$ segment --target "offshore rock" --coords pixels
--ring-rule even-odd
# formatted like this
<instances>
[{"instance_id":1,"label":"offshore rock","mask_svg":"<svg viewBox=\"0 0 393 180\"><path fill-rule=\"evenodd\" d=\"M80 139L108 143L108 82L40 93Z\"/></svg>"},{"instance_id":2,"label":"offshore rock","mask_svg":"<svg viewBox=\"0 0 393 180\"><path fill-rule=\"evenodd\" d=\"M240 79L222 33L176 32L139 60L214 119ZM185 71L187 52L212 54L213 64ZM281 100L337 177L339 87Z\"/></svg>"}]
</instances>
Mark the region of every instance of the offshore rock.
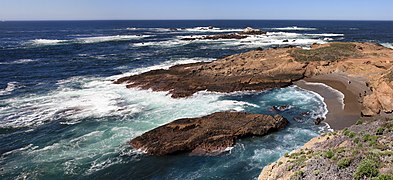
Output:
<instances>
[{"instance_id":1,"label":"offshore rock","mask_svg":"<svg viewBox=\"0 0 393 180\"><path fill-rule=\"evenodd\" d=\"M210 115L198 118L189 118L176 120L172 122L149 131L129 142L135 148L143 151L150 155L163 155L187 152L191 152L192 154L203 155L207 154L212 155L223 152L227 148L233 146L238 138L253 136L262 136L283 128L289 123L286 119L278 115L274 116L257 114L251 114L243 112L218 112Z\"/></svg>"},{"instance_id":2,"label":"offshore rock","mask_svg":"<svg viewBox=\"0 0 393 180\"><path fill-rule=\"evenodd\" d=\"M251 35L264 35L267 33L258 29L255 29L248 27L239 33L221 34L213 35L198 37L192 37L182 38L181 40L187 41L202 40L212 40L229 39L244 39L250 36ZM207 29L201 29L204 30L209 30ZM212 29L214 28L212 27L211 27Z\"/></svg>"},{"instance_id":3,"label":"offshore rock","mask_svg":"<svg viewBox=\"0 0 393 180\"><path fill-rule=\"evenodd\" d=\"M259 29L256 29L249 27L245 28L240 34L247 35L263 35L267 33Z\"/></svg>"}]
</instances>

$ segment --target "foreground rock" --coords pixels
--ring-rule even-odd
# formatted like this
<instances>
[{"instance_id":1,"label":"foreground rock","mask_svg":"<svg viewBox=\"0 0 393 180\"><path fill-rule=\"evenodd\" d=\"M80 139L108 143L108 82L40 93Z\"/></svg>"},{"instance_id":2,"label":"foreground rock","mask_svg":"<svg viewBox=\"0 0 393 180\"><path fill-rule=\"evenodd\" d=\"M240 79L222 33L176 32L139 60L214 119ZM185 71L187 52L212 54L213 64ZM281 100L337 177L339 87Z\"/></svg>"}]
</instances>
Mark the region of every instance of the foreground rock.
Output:
<instances>
[{"instance_id":1,"label":"foreground rock","mask_svg":"<svg viewBox=\"0 0 393 180\"><path fill-rule=\"evenodd\" d=\"M162 155L186 152L191 152L194 154L213 154L222 152L227 148L233 146L238 138L253 136L261 136L283 128L288 124L288 121L284 118L278 115L274 116L255 114L250 114L242 112L219 112L204 117L198 118L180 119L152 130L130 141L130 143L134 148L139 149L151 155Z\"/></svg>"},{"instance_id":2,"label":"foreground rock","mask_svg":"<svg viewBox=\"0 0 393 180\"><path fill-rule=\"evenodd\" d=\"M198 63L174 66L166 70L155 70L138 75L120 78L114 83L126 83L128 88L134 88L151 89L155 91L168 91L175 98L188 97L199 91L228 92L255 90L260 91L292 85L292 82L303 78L334 73L340 73L345 74L350 77L360 77L365 80L364 84L368 86L359 96L358 101L363 104L362 114L366 116L371 116L376 115L382 112L389 113L393 112L393 50L375 44L367 43L331 43L320 45L313 45L311 50L306 50L298 48L283 48L263 50L256 50L245 53L230 56L208 63Z\"/></svg>"},{"instance_id":3,"label":"foreground rock","mask_svg":"<svg viewBox=\"0 0 393 180\"><path fill-rule=\"evenodd\" d=\"M393 159L392 155L393 151L393 120L391 116L390 118L380 118L364 120L360 120L357 124L347 129L341 131L325 134L315 138L306 143L302 148L285 155L275 162L265 167L259 177L258 180L283 179L304 179L308 180L321 179L331 180L342 179L369 179L373 178L380 179L393 179Z\"/></svg>"}]
</instances>

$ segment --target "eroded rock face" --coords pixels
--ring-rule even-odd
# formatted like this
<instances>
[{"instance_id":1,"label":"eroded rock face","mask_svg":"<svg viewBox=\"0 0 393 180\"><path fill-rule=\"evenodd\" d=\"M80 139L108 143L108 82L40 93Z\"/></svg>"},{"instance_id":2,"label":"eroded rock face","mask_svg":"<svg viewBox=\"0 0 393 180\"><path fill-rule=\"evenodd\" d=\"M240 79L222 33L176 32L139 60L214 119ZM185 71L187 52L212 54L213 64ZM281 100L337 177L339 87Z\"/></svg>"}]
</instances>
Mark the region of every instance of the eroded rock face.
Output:
<instances>
[{"instance_id":1,"label":"eroded rock face","mask_svg":"<svg viewBox=\"0 0 393 180\"><path fill-rule=\"evenodd\" d=\"M147 132L140 136L130 141L130 143L134 148L139 149L151 155L160 155L173 154L185 152L191 152L194 154L214 154L222 152L228 147L233 146L238 138L252 136L261 136L276 131L285 127L289 123L286 119L279 115L273 116L257 114L251 114L243 112L219 112L204 117L196 118L180 119L159 127Z\"/></svg>"},{"instance_id":2,"label":"eroded rock face","mask_svg":"<svg viewBox=\"0 0 393 180\"><path fill-rule=\"evenodd\" d=\"M378 82L374 87L373 93L365 97L364 98L362 113L363 115L368 116L373 116L378 114L382 111L386 113L392 113L393 111L393 81L389 82L385 81L381 81L383 82Z\"/></svg>"}]
</instances>

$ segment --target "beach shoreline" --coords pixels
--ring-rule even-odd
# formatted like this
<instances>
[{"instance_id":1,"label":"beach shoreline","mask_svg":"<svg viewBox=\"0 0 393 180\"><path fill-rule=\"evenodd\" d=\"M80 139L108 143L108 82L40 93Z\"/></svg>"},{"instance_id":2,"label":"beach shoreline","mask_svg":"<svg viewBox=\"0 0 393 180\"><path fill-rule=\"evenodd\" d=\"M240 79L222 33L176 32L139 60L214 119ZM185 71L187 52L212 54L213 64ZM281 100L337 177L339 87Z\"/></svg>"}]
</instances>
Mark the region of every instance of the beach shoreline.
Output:
<instances>
[{"instance_id":1,"label":"beach shoreline","mask_svg":"<svg viewBox=\"0 0 393 180\"><path fill-rule=\"evenodd\" d=\"M366 80L356 77L352 77L345 74L333 73L332 74L315 76L311 78L306 78L302 80L296 81L294 84L303 89L309 90L317 93L323 97L324 101L327 105L328 112L326 116L326 120L324 122L328 123L330 127L334 130L340 130L355 124L357 120L361 117L362 97L369 93L370 93L370 89L366 86Z\"/></svg>"}]
</instances>

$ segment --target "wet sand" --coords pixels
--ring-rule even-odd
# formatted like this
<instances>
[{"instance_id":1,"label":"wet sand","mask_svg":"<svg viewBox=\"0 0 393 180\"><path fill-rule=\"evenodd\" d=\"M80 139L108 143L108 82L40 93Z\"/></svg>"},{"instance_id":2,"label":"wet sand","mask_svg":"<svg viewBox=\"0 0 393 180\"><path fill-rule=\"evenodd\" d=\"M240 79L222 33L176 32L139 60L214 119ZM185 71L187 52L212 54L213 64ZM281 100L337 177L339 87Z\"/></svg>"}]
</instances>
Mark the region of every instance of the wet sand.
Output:
<instances>
[{"instance_id":1,"label":"wet sand","mask_svg":"<svg viewBox=\"0 0 393 180\"><path fill-rule=\"evenodd\" d=\"M334 73L332 74L316 76L295 82L296 85L304 89L312 91L317 93L324 97L324 100L327 105L328 113L325 121L329 124L332 129L336 130L340 130L355 124L357 120L361 117L361 100L364 95L370 93L370 89L366 85L366 80L361 78L355 77L351 77L344 74Z\"/></svg>"}]
</instances>

